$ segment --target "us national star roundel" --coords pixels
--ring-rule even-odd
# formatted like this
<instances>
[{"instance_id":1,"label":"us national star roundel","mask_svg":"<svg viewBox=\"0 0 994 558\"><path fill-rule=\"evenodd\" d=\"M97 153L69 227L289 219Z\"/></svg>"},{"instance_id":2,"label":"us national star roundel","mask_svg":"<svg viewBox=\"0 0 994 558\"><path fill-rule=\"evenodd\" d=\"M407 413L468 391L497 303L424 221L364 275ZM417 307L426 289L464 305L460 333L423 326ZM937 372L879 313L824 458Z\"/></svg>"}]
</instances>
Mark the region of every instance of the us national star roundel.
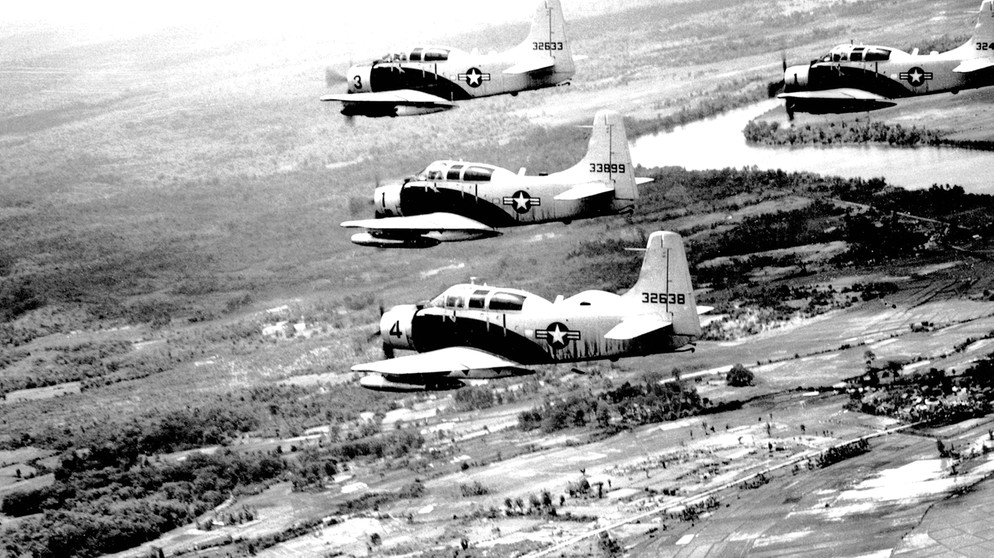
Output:
<instances>
[{"instance_id":1,"label":"us national star roundel","mask_svg":"<svg viewBox=\"0 0 994 558\"><path fill-rule=\"evenodd\" d=\"M481 72L477 67L471 67L464 73L458 74L458 79L467 83L471 87L476 88L482 85L482 82L491 80L491 74Z\"/></svg>"},{"instance_id":2,"label":"us national star roundel","mask_svg":"<svg viewBox=\"0 0 994 558\"><path fill-rule=\"evenodd\" d=\"M536 339L544 339L555 350L559 350L563 348L571 341L579 340L581 336L579 331L569 330L567 326L559 322L554 322L548 326L547 330L536 330L535 335Z\"/></svg>"},{"instance_id":3,"label":"us national star roundel","mask_svg":"<svg viewBox=\"0 0 994 558\"><path fill-rule=\"evenodd\" d=\"M933 79L933 73L924 71L921 67L914 67L906 72L900 72L899 78L906 81L913 86L918 86L923 85L925 81Z\"/></svg>"},{"instance_id":4,"label":"us national star roundel","mask_svg":"<svg viewBox=\"0 0 994 558\"><path fill-rule=\"evenodd\" d=\"M520 214L528 212L532 206L541 206L541 198L535 197L530 197L526 191L520 190L509 197L503 197L502 203L513 207L514 211Z\"/></svg>"}]
</instances>

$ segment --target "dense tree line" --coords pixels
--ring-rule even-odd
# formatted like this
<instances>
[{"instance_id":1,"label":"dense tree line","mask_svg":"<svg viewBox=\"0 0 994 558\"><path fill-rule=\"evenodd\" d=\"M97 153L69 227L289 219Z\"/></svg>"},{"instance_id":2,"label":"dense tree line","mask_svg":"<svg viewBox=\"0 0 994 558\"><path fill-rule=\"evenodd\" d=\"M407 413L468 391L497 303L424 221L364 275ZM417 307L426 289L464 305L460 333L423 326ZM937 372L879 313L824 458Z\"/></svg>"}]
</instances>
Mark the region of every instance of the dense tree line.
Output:
<instances>
[{"instance_id":1,"label":"dense tree line","mask_svg":"<svg viewBox=\"0 0 994 558\"><path fill-rule=\"evenodd\" d=\"M617 388L609 389L595 396L590 394L572 394L566 397L548 400L542 405L519 414L519 426L524 430L540 429L547 433L573 427L582 427L593 423L602 428L612 427L625 428L697 415L708 410L711 403L706 399L702 399L694 388L678 381L663 382L661 374L645 373L635 382L626 382Z\"/></svg>"},{"instance_id":2,"label":"dense tree line","mask_svg":"<svg viewBox=\"0 0 994 558\"><path fill-rule=\"evenodd\" d=\"M974 363L959 376L953 376L942 369L932 368L921 373L899 374L895 370L870 368L859 382L862 389L851 390L848 408L870 414L890 416L911 422L923 422L933 425L949 424L970 418L983 416L994 412L994 352Z\"/></svg>"},{"instance_id":3,"label":"dense tree line","mask_svg":"<svg viewBox=\"0 0 994 558\"><path fill-rule=\"evenodd\" d=\"M3 499L2 509L5 514L20 516L42 512L40 516L25 519L14 529L3 534L8 555L19 556L26 553L39 557L89 557L123 550L156 538L163 532L190 522L197 516L220 504L236 489L276 478L287 468L285 462L279 458L242 456L226 451L214 455L194 454L181 463L117 469L88 462L89 468L62 471L54 485L41 489L9 495Z\"/></svg>"},{"instance_id":4,"label":"dense tree line","mask_svg":"<svg viewBox=\"0 0 994 558\"><path fill-rule=\"evenodd\" d=\"M637 212L627 218L636 231L627 238L608 237L579 243L567 256L576 261L566 281L583 288L597 287L618 292L630 286L641 265L641 257L621 249L640 244L657 221L677 218L688 213L735 211L740 207L732 201L746 197L753 203L799 195L815 198L811 203L799 208L749 216L680 232L685 235L692 272L699 283L713 283L719 287L735 285L756 267L798 264L791 256L754 255L759 252L840 240L846 242L846 252L836 256L836 262L866 264L903 258L926 249L932 236L939 234L951 241L964 238L964 229L980 232L994 232L994 196L965 193L961 187L934 185L928 189L911 191L888 186L883 179L824 177L807 173L786 173L780 170L730 169L695 171L671 167L652 169L647 173L655 178L654 188L645 188ZM717 265L699 266L701 262L720 257L748 255L747 259L734 259ZM902 214L911 214L949 223L949 226L903 218ZM862 208L842 208L836 200L867 206Z\"/></svg>"},{"instance_id":5,"label":"dense tree line","mask_svg":"<svg viewBox=\"0 0 994 558\"><path fill-rule=\"evenodd\" d=\"M841 235L837 233L828 231L836 218L845 214L844 210L833 204L821 200L817 200L802 208L793 210L779 211L746 217L726 231L717 231L706 238L695 242L694 250L688 254L688 259L695 263L721 256L733 256L830 241L839 239Z\"/></svg>"},{"instance_id":6,"label":"dense tree line","mask_svg":"<svg viewBox=\"0 0 994 558\"><path fill-rule=\"evenodd\" d=\"M379 458L390 457L401 457L423 446L424 440L420 433L412 429L404 429L393 432L352 440L332 446L330 452L337 460L348 461L363 457Z\"/></svg>"},{"instance_id":7,"label":"dense tree line","mask_svg":"<svg viewBox=\"0 0 994 558\"><path fill-rule=\"evenodd\" d=\"M811 144L820 145L876 143L885 143L892 146L900 146L939 145L943 143L942 133L916 127L906 128L898 124L888 124L878 121L829 123L825 125L810 125L781 127L779 122L753 120L748 123L742 132L748 142L775 146L788 145Z\"/></svg>"}]
</instances>

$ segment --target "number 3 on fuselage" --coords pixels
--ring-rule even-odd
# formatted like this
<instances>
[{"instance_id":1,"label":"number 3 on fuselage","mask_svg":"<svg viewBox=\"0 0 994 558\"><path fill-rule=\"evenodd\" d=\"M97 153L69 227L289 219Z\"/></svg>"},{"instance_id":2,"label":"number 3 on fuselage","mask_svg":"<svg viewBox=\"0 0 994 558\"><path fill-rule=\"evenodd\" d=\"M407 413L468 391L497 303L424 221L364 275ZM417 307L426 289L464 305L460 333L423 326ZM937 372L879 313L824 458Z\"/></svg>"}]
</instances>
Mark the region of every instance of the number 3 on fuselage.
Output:
<instances>
[{"instance_id":1,"label":"number 3 on fuselage","mask_svg":"<svg viewBox=\"0 0 994 558\"><path fill-rule=\"evenodd\" d=\"M535 14L528 37L515 48L501 53L480 54L447 47L425 46L386 55L368 64L351 66L346 75L348 89L345 94L326 95L320 100L342 102L342 114L349 116L406 116L438 112L454 108L457 101L542 88L567 83L575 71L559 0L541 0Z\"/></svg>"}]
</instances>

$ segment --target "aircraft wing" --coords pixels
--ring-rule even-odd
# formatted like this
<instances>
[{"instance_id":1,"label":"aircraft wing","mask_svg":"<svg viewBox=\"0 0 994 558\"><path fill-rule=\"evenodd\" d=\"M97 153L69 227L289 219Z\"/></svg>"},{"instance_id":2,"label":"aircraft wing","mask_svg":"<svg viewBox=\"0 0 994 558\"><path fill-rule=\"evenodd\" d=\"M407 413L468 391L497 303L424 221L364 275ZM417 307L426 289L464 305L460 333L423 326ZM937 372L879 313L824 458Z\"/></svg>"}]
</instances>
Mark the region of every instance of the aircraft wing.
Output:
<instances>
[{"instance_id":1,"label":"aircraft wing","mask_svg":"<svg viewBox=\"0 0 994 558\"><path fill-rule=\"evenodd\" d=\"M629 340L637 337L666 327L673 323L665 319L660 314L642 314L626 318L610 330L605 335L605 339L622 340Z\"/></svg>"},{"instance_id":2,"label":"aircraft wing","mask_svg":"<svg viewBox=\"0 0 994 558\"><path fill-rule=\"evenodd\" d=\"M468 376L475 371L504 371L516 375L532 374L534 371L514 362L485 351L467 347L450 347L432 351L369 363L352 366L352 371L377 373L389 376L420 375L444 375L456 373L462 373Z\"/></svg>"},{"instance_id":3,"label":"aircraft wing","mask_svg":"<svg viewBox=\"0 0 994 558\"><path fill-rule=\"evenodd\" d=\"M590 182L577 185L566 191L555 196L554 200L577 200L597 195L614 191L614 187L608 183L602 182Z\"/></svg>"},{"instance_id":4,"label":"aircraft wing","mask_svg":"<svg viewBox=\"0 0 994 558\"><path fill-rule=\"evenodd\" d=\"M550 71L555 65L555 60L549 56L535 56L526 59L523 61L513 65L502 72L505 74L514 75Z\"/></svg>"},{"instance_id":5,"label":"aircraft wing","mask_svg":"<svg viewBox=\"0 0 994 558\"><path fill-rule=\"evenodd\" d=\"M480 232L486 233L499 234L497 230L472 219L457 214L442 212L421 215L347 221L340 224L344 228L362 228L389 233L393 232L400 233L406 232L419 233L438 231Z\"/></svg>"},{"instance_id":6,"label":"aircraft wing","mask_svg":"<svg viewBox=\"0 0 994 558\"><path fill-rule=\"evenodd\" d=\"M988 58L971 58L963 61L951 71L961 73L970 73L992 67L994 67L994 59Z\"/></svg>"},{"instance_id":7,"label":"aircraft wing","mask_svg":"<svg viewBox=\"0 0 994 558\"><path fill-rule=\"evenodd\" d=\"M839 101L866 101L887 102L888 98L866 91L853 88L838 88L838 89L811 91L802 91L778 94L777 97L782 99L799 100L816 100Z\"/></svg>"},{"instance_id":8,"label":"aircraft wing","mask_svg":"<svg viewBox=\"0 0 994 558\"><path fill-rule=\"evenodd\" d=\"M406 106L424 108L455 108L455 103L421 91L406 89L392 91L327 95L320 98L321 101L336 101L345 103L394 106Z\"/></svg>"}]
</instances>

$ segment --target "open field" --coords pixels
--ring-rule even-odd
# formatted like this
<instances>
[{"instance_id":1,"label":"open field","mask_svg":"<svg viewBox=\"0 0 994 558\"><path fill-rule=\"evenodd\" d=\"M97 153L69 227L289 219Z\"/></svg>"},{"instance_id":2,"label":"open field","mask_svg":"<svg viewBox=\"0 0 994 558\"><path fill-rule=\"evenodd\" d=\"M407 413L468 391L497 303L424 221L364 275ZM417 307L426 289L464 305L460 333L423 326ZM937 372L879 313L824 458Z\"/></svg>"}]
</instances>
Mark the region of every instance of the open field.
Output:
<instances>
[{"instance_id":1,"label":"open field","mask_svg":"<svg viewBox=\"0 0 994 558\"><path fill-rule=\"evenodd\" d=\"M939 461L934 439L981 448L987 418L942 430L914 430L872 440L869 452L820 469L802 463L841 443L904 425L896 419L844 410L850 396L832 387L865 373L870 362L898 362L905 377L937 367L953 376L994 351L994 271L979 239L960 239L927 223L903 224L908 236L937 238L888 257L842 260L855 243L835 238L734 253L721 244L740 228L779 211L804 211L827 194L770 177L763 187L740 188L749 173L722 178L662 173L635 215L506 231L500 238L423 250L391 252L354 247L336 223L366 214L373 183L417 171L434 158L457 157L536 171L561 169L580 156L592 112L611 107L629 116L630 129L648 130L765 96L766 84L779 79L781 50L791 61L808 59L851 37L903 47L969 31L976 6L971 2L630 2L606 14L594 3L581 4L569 25L577 53L587 55L571 87L466 103L453 111L423 118L343 121L332 106L322 105L324 65L345 66L350 55L323 29L297 36L204 36L173 27L144 36L74 44L72 37L11 34L0 60L0 374L0 444L0 496L55 487L68 468L111 447L135 459L106 465L101 494L72 513L93 515L124 506L116 475L169 471L197 461L199 453L257 464L271 458L286 467L260 481L212 491L198 501L174 484L151 502L177 502L190 519L112 550L121 556L147 556L153 546L171 555L207 544L204 556L451 555L464 539L472 556L528 553L648 512L643 518L567 547L564 555L816 554L860 556L893 549L900 555L957 546L942 530L964 509L989 509L989 482L950 501L960 479L978 482L990 466L986 458ZM374 338L380 306L421 300L468 278L525 288L546 297L629 285L638 255L598 253L599 243L635 244L642 233L662 228L680 231L703 256L695 274L757 258L736 281L714 281L700 295L721 314L695 352L546 369L533 378L486 385L501 401L469 411L451 394L399 398L358 389L349 366L382 356ZM651 373L670 380L676 368L684 386L714 403L740 403L741 408L634 427L575 426L551 432L521 430L521 413L572 396L592 397ZM941 130L965 139L991 139L989 92L904 102L879 117ZM895 224L864 204L823 208L809 220L812 238L868 213L882 231ZM450 38L457 47L505 48L525 32L523 23L503 24ZM38 537L61 530L36 527L55 514L50 508L23 515L0 515L0 527ZM390 447L381 457L333 454L347 445L393 439L421 439L414 449ZM739 362L755 373L754 386L730 387L723 374ZM925 486L905 500L881 494L895 482ZM767 290L804 292L771 312ZM737 488L742 479L782 465L755 488ZM817 292L831 292L833 306L806 313ZM971 224L986 205L942 216ZM531 503L549 493L556 516ZM585 495L568 494L583 479L592 487ZM859 531L839 547L827 545L855 528ZM895 287L871 298L867 284ZM714 489L708 509L693 507ZM953 255L942 242L968 247Z\"/></svg>"}]
</instances>

